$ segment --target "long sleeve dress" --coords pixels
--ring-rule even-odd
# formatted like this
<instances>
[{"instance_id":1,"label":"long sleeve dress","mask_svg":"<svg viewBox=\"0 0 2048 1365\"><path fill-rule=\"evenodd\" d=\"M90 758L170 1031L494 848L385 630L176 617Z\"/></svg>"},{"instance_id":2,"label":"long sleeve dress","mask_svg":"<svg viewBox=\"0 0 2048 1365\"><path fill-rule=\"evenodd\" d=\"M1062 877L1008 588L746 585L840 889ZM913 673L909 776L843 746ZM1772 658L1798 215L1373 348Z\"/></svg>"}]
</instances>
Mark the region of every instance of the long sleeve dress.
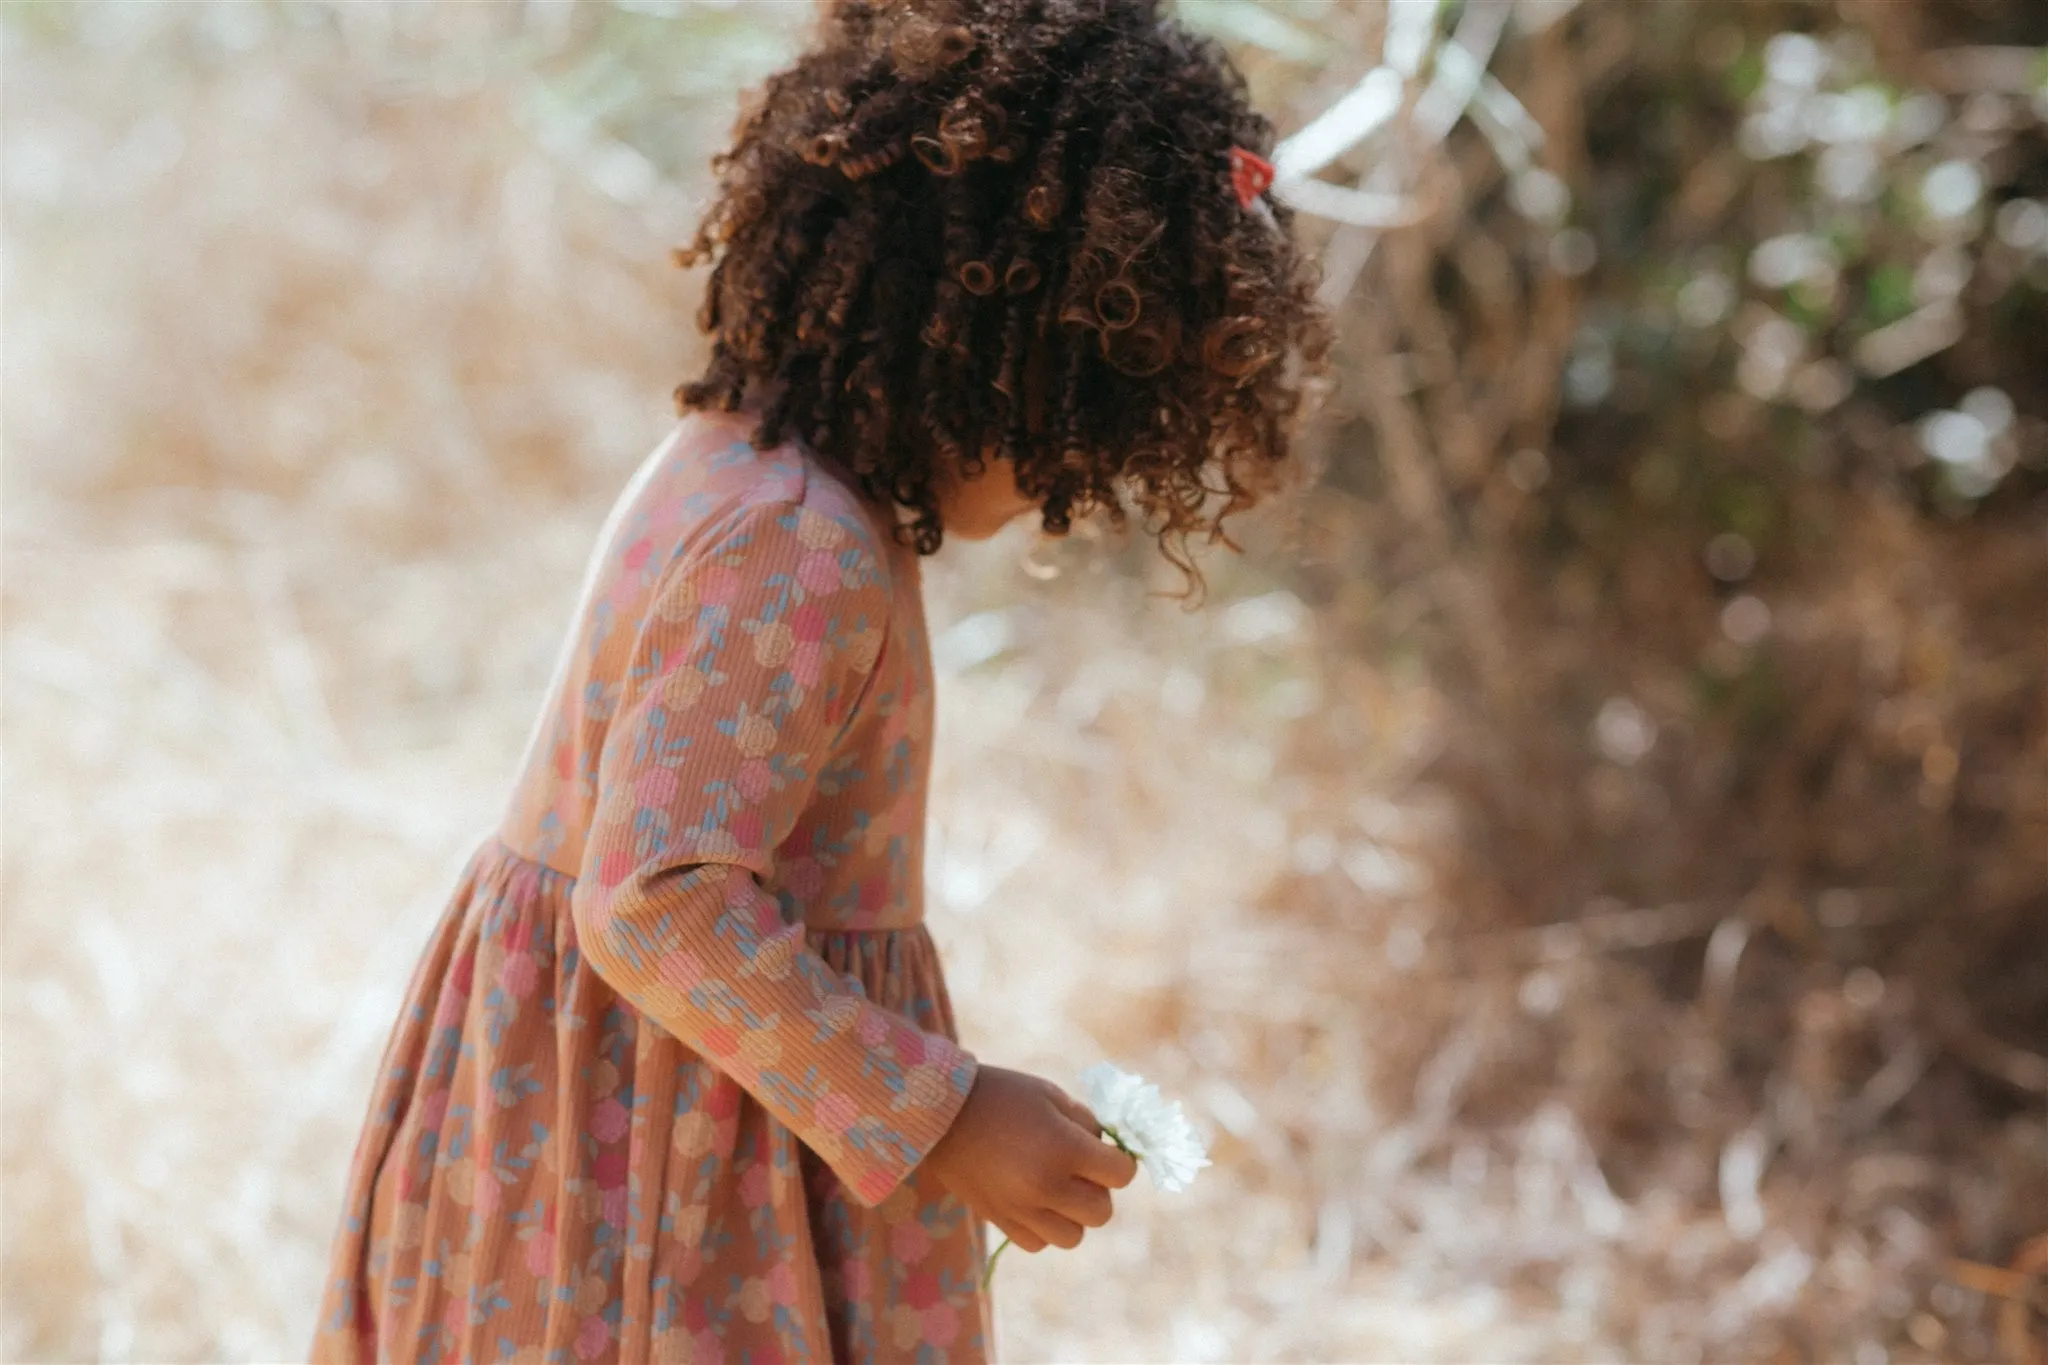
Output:
<instances>
[{"instance_id":1,"label":"long sleeve dress","mask_svg":"<svg viewBox=\"0 0 2048 1365\"><path fill-rule=\"evenodd\" d=\"M317 1361L693 1362L747 1365L896 1360L928 1365L985 1359L991 1336L979 1283L984 1235L965 1208L918 1166L964 1103L976 1064L958 1045L938 959L922 922L923 825L933 710L917 558L847 485L798 448L755 451L740 418L696 413L654 452L612 512L548 701L501 828L477 850L412 978L356 1151L314 1349Z\"/></svg>"}]
</instances>

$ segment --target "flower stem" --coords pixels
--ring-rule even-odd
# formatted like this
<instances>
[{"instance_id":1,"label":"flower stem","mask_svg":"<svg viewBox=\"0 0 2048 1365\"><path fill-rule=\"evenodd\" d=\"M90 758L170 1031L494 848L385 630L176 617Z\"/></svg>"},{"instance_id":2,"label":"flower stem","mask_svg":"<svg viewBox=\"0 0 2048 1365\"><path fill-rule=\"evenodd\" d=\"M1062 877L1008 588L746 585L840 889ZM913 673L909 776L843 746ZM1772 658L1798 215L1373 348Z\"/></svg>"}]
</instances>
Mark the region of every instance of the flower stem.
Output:
<instances>
[{"instance_id":1,"label":"flower stem","mask_svg":"<svg viewBox=\"0 0 2048 1365\"><path fill-rule=\"evenodd\" d=\"M1004 1240L988 1258L981 1281L981 1287L984 1292L989 1288L997 1259L1011 1244L1011 1240L1007 1236Z\"/></svg>"}]
</instances>

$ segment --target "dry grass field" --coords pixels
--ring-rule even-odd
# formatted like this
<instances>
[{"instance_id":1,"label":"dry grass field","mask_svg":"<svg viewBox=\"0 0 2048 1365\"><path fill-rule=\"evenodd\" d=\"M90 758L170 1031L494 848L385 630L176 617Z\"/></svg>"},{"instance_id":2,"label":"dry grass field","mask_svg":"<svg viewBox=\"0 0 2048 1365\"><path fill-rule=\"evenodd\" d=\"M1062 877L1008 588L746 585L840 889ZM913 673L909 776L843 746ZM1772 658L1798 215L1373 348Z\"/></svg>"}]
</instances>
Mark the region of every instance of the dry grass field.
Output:
<instances>
[{"instance_id":1,"label":"dry grass field","mask_svg":"<svg viewBox=\"0 0 2048 1365\"><path fill-rule=\"evenodd\" d=\"M608 499L671 421L668 393L693 356L690 283L667 265L698 192L557 108L567 7L221 4L14 11L5 34L4 1045L0 1355L9 1361L284 1361L302 1351L370 1074L411 963L463 859L496 816ZM1402 851L1433 819L1402 785L1431 749L1432 693L1409 672L1332 654L1270 559L1287 526L1254 535L1269 557L1212 561L1210 604L1183 612L1140 547L1008 539L943 554L930 577L942 693L930 902L970 1048L1063 1081L1104 1056L1152 1074L1214 1138L1217 1166L1178 1198L1137 1190L1079 1252L1004 1259L999 1315L1010 1360L1669 1360L1737 1357L1794 1340L1810 1359L1942 1358L1942 1325L1996 1304L1933 1273L1934 1235L1909 1204L1877 1208L1920 1172L1866 1165L1870 1213L1843 1231L1803 1213L1799 1190L1759 1181L1768 1152L1701 1155L1672 1142L1617 1181L1576 1106L1641 1080L1639 1049L1683 1044L1633 975L1595 960L1503 974L1439 950ZM739 82L770 67L789 34L777 18L712 7L702 65L677 86L676 127L711 150ZM1537 1019L1581 1088L1536 1105L1493 1103L1474 1079ZM2018 1121L2000 1147L2014 1172L2039 1168L2041 1136ZM1981 1199L2022 1187L1987 1167ZM1780 1333L1795 1308L1823 1327Z\"/></svg>"},{"instance_id":2,"label":"dry grass field","mask_svg":"<svg viewBox=\"0 0 2048 1365\"><path fill-rule=\"evenodd\" d=\"M542 145L506 37L451 10L410 32L400 10L336 5L293 31L249 7L86 11L49 34L14 15L6 67L5 1359L285 1360L302 1348L368 1079L408 969L460 861L496 815L606 502L670 419L667 393L691 354L688 287L665 262L691 211L688 189L649 184L622 148ZM1041 584L1014 541L948 559L934 579L947 679L933 902L970 1035L992 1055L1066 1078L1105 1053L1194 1086L1252 1152L1285 1158L1244 1096L1180 1049L1170 1009L1204 977L1232 998L1285 979L1288 952L1242 919L1285 838L1261 796L1272 756L1244 697L1207 698L1209 630L1081 552L1063 580ZM1373 1314L1305 1313L1272 1335L1275 1306L1328 1299L1331 1280L1300 1275L1306 1240L1294 1191L1242 1188L1225 1172L1175 1208L1145 1197L1080 1255L1006 1266L1004 1333L1018 1359L1342 1351L1375 1333ZM1254 694L1279 688L1298 615L1276 597L1229 612ZM714 131L729 113L730 88L681 111Z\"/></svg>"}]
</instances>

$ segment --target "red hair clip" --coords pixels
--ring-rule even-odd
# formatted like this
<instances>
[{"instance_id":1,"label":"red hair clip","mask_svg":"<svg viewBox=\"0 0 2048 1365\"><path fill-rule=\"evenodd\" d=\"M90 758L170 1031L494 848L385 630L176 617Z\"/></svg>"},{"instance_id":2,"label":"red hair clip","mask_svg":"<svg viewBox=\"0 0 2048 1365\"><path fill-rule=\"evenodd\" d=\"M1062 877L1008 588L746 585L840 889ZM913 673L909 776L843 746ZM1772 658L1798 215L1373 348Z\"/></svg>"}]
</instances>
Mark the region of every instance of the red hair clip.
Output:
<instances>
[{"instance_id":1,"label":"red hair clip","mask_svg":"<svg viewBox=\"0 0 2048 1365\"><path fill-rule=\"evenodd\" d=\"M1272 184L1276 175L1275 167L1263 158L1242 147L1231 147L1229 154L1231 182L1240 206L1249 209Z\"/></svg>"}]
</instances>

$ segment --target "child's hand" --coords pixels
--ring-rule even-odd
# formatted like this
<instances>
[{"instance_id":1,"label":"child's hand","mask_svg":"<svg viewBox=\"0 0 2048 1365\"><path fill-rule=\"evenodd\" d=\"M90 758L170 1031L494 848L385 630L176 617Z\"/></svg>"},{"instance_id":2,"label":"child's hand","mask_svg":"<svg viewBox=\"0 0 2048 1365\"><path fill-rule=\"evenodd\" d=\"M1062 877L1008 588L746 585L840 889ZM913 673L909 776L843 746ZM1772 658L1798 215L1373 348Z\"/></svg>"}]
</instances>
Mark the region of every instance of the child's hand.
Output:
<instances>
[{"instance_id":1,"label":"child's hand","mask_svg":"<svg viewBox=\"0 0 2048 1365\"><path fill-rule=\"evenodd\" d=\"M1138 1167L1131 1157L1100 1139L1100 1128L1088 1110L1050 1082L1024 1073L983 1065L963 1107L924 1163L949 1191L1028 1253L1049 1245L1072 1249L1080 1244L1086 1228L1103 1226L1112 1214L1110 1190L1122 1188L1134 1178Z\"/></svg>"}]
</instances>

